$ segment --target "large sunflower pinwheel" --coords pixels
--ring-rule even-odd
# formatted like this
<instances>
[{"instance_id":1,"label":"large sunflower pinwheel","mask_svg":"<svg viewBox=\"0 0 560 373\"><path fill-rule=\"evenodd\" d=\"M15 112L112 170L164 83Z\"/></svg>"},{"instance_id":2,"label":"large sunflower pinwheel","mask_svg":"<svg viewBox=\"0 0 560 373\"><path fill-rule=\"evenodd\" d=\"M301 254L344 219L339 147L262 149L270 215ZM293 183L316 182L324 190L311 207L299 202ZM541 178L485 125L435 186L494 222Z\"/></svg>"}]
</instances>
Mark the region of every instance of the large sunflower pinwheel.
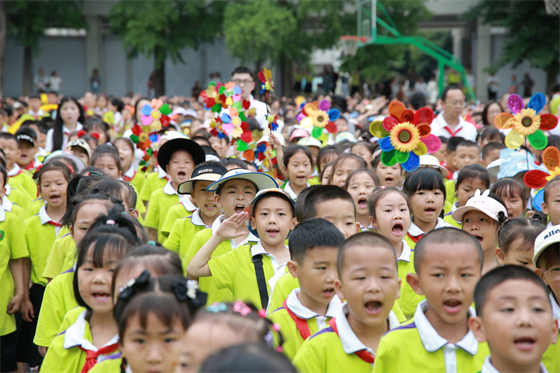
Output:
<instances>
[{"instance_id":1,"label":"large sunflower pinwheel","mask_svg":"<svg viewBox=\"0 0 560 373\"><path fill-rule=\"evenodd\" d=\"M315 138L319 139L323 134L324 130L325 130L329 133L333 134L337 132L337 125L333 122L340 117L340 111L335 108L331 109L329 100L323 100L318 104L315 102L305 104L297 118L300 122L301 126L311 131L311 135Z\"/></svg>"},{"instance_id":2,"label":"large sunflower pinwheel","mask_svg":"<svg viewBox=\"0 0 560 373\"><path fill-rule=\"evenodd\" d=\"M531 188L537 189L544 188L549 181L558 176L560 176L560 152L557 148L550 146L545 149L542 156L543 163L549 172L547 174L545 171L537 170L530 170L526 172L523 178L526 185Z\"/></svg>"},{"instance_id":3,"label":"large sunflower pinwheel","mask_svg":"<svg viewBox=\"0 0 560 373\"><path fill-rule=\"evenodd\" d=\"M538 115L546 103L546 96L541 93L537 93L531 97L526 109L524 106L523 100L519 95L515 94L510 95L508 99L508 107L512 113L502 113L497 116L494 121L497 128L504 129L512 129L505 139L505 145L511 149L517 149L522 145L526 137L531 145L536 149L543 150L548 144L548 140L543 131L548 131L553 129L558 125L558 120L553 114L546 114Z\"/></svg>"},{"instance_id":4,"label":"large sunflower pinwheel","mask_svg":"<svg viewBox=\"0 0 560 373\"><path fill-rule=\"evenodd\" d=\"M415 170L419 167L420 161L419 156L428 153L433 153L439 150L441 146L441 142L439 138L431 133L431 129L430 125L434 118L434 114L432 110L428 108L422 108L415 113L405 107L403 103L399 101L393 101L389 106L389 116L382 121L371 122L370 131L373 136L380 138L379 144L382 151L381 156L382 163L387 166L392 166L398 162L402 165L403 169L410 172Z\"/></svg>"}]
</instances>

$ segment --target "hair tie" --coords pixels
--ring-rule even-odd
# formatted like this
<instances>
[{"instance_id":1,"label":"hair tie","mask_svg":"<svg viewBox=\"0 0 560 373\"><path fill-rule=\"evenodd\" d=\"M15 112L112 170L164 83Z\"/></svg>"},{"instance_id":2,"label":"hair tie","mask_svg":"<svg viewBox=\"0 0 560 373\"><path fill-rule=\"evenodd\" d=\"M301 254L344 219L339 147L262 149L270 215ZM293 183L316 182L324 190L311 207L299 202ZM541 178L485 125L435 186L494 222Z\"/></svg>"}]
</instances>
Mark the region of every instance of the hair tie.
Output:
<instances>
[{"instance_id":1,"label":"hair tie","mask_svg":"<svg viewBox=\"0 0 560 373\"><path fill-rule=\"evenodd\" d=\"M100 134L97 132L91 132L90 135L98 140L100 139Z\"/></svg>"},{"instance_id":2,"label":"hair tie","mask_svg":"<svg viewBox=\"0 0 560 373\"><path fill-rule=\"evenodd\" d=\"M75 173L74 172L73 168L69 165L67 165L68 169L69 169L71 174Z\"/></svg>"},{"instance_id":3,"label":"hair tie","mask_svg":"<svg viewBox=\"0 0 560 373\"><path fill-rule=\"evenodd\" d=\"M77 135L78 138L80 138L86 135L88 133L84 130L79 130L76 135Z\"/></svg>"},{"instance_id":4,"label":"hair tie","mask_svg":"<svg viewBox=\"0 0 560 373\"><path fill-rule=\"evenodd\" d=\"M152 240L150 240L146 243L149 245L156 246L156 242ZM126 212L123 212L123 214L126 214Z\"/></svg>"},{"instance_id":5,"label":"hair tie","mask_svg":"<svg viewBox=\"0 0 560 373\"><path fill-rule=\"evenodd\" d=\"M216 302L206 307L206 311L214 313L224 312L228 309L226 304L221 302Z\"/></svg>"},{"instance_id":6,"label":"hair tie","mask_svg":"<svg viewBox=\"0 0 560 373\"><path fill-rule=\"evenodd\" d=\"M266 311L263 307L263 309L260 309L257 314L258 314L258 316L264 319L265 317L266 319Z\"/></svg>"},{"instance_id":7,"label":"hair tie","mask_svg":"<svg viewBox=\"0 0 560 373\"><path fill-rule=\"evenodd\" d=\"M106 221L106 225L115 225L115 221L111 219L110 219Z\"/></svg>"},{"instance_id":8,"label":"hair tie","mask_svg":"<svg viewBox=\"0 0 560 373\"><path fill-rule=\"evenodd\" d=\"M146 287L149 283L150 279L150 274L148 270L144 270L138 278L129 280L125 286L119 288L120 292L118 299L121 300L130 300L133 295L137 293L139 289Z\"/></svg>"},{"instance_id":9,"label":"hair tie","mask_svg":"<svg viewBox=\"0 0 560 373\"><path fill-rule=\"evenodd\" d=\"M236 301L233 305L233 311L238 313L245 317L252 312L250 308L244 303L241 301Z\"/></svg>"}]
</instances>

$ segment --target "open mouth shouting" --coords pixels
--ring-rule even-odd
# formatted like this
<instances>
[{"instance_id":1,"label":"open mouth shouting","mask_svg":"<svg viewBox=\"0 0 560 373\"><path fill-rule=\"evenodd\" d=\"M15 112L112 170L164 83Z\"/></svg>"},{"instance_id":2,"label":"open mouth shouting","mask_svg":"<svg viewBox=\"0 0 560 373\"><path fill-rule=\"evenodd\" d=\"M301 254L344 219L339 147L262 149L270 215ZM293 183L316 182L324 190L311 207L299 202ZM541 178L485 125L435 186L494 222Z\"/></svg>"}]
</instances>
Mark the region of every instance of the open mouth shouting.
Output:
<instances>
[{"instance_id":1,"label":"open mouth shouting","mask_svg":"<svg viewBox=\"0 0 560 373\"><path fill-rule=\"evenodd\" d=\"M335 289L333 287L329 287L329 288L324 289L322 293L325 298L329 298L333 297L335 293Z\"/></svg>"},{"instance_id":2,"label":"open mouth shouting","mask_svg":"<svg viewBox=\"0 0 560 373\"><path fill-rule=\"evenodd\" d=\"M245 205L243 204L237 204L234 209L237 214L238 212L238 214L243 212L245 208Z\"/></svg>"},{"instance_id":3,"label":"open mouth shouting","mask_svg":"<svg viewBox=\"0 0 560 373\"><path fill-rule=\"evenodd\" d=\"M186 172L182 171L179 171L177 175L180 180L185 180L187 179L187 175Z\"/></svg>"},{"instance_id":4,"label":"open mouth shouting","mask_svg":"<svg viewBox=\"0 0 560 373\"><path fill-rule=\"evenodd\" d=\"M396 235L394 236L399 236L403 235L404 231L404 228L402 223L400 222L395 222L391 230L392 234Z\"/></svg>"},{"instance_id":5,"label":"open mouth shouting","mask_svg":"<svg viewBox=\"0 0 560 373\"><path fill-rule=\"evenodd\" d=\"M385 182L386 185L389 186L393 184L394 179L391 177L386 177Z\"/></svg>"},{"instance_id":6,"label":"open mouth shouting","mask_svg":"<svg viewBox=\"0 0 560 373\"><path fill-rule=\"evenodd\" d=\"M373 300L371 301L366 302L364 306L366 311L369 315L376 315L380 313L382 311L383 307L383 303L380 301Z\"/></svg>"},{"instance_id":7,"label":"open mouth shouting","mask_svg":"<svg viewBox=\"0 0 560 373\"><path fill-rule=\"evenodd\" d=\"M459 312L463 303L459 300L455 299L448 299L443 302L444 308L448 313L454 314Z\"/></svg>"},{"instance_id":8,"label":"open mouth shouting","mask_svg":"<svg viewBox=\"0 0 560 373\"><path fill-rule=\"evenodd\" d=\"M481 244L483 240L483 237L480 236L475 234L472 234Z\"/></svg>"},{"instance_id":9,"label":"open mouth shouting","mask_svg":"<svg viewBox=\"0 0 560 373\"><path fill-rule=\"evenodd\" d=\"M528 351L532 349L535 346L536 342L535 338L528 336L521 336L523 337L515 338L514 343L515 347L519 349L524 351Z\"/></svg>"},{"instance_id":10,"label":"open mouth shouting","mask_svg":"<svg viewBox=\"0 0 560 373\"><path fill-rule=\"evenodd\" d=\"M358 201L358 207L361 209L367 209L368 207L368 201L366 197L361 197Z\"/></svg>"},{"instance_id":11,"label":"open mouth shouting","mask_svg":"<svg viewBox=\"0 0 560 373\"><path fill-rule=\"evenodd\" d=\"M49 196L49 199L52 203L56 203L60 201L60 195L56 194L55 194Z\"/></svg>"},{"instance_id":12,"label":"open mouth shouting","mask_svg":"<svg viewBox=\"0 0 560 373\"><path fill-rule=\"evenodd\" d=\"M93 292L92 295L93 299L98 302L106 302L111 301L111 298L109 293L105 292Z\"/></svg>"}]
</instances>

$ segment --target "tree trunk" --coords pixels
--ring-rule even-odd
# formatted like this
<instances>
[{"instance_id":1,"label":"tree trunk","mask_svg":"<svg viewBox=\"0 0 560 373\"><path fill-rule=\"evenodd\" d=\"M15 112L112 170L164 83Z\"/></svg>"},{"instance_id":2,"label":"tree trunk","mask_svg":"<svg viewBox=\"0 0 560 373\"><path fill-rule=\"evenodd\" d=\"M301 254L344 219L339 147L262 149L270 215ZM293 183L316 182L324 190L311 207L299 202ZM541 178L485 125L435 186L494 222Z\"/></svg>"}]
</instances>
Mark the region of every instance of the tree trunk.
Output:
<instances>
[{"instance_id":1,"label":"tree trunk","mask_svg":"<svg viewBox=\"0 0 560 373\"><path fill-rule=\"evenodd\" d=\"M159 53L163 53L160 48L161 47L156 47L154 51L155 70L154 83L154 94L156 98L165 95L165 59L161 62L159 67L157 62Z\"/></svg>"},{"instance_id":2,"label":"tree trunk","mask_svg":"<svg viewBox=\"0 0 560 373\"><path fill-rule=\"evenodd\" d=\"M556 60L555 62L551 63L546 71L547 71L547 78L545 92L547 94L551 93L550 92L551 87L557 82L557 76L558 72L559 64Z\"/></svg>"},{"instance_id":3,"label":"tree trunk","mask_svg":"<svg viewBox=\"0 0 560 373\"><path fill-rule=\"evenodd\" d=\"M5 53L7 33L7 28L6 24L7 20L6 15L6 1L0 1L0 97L4 97L3 86L4 69L5 67Z\"/></svg>"},{"instance_id":4,"label":"tree trunk","mask_svg":"<svg viewBox=\"0 0 560 373\"><path fill-rule=\"evenodd\" d=\"M258 76L258 74L261 70L261 59L259 55L255 63L254 79L255 83L255 90L253 91L253 95L254 97L260 99L258 100L264 101L264 96L260 95L260 92L261 82Z\"/></svg>"},{"instance_id":5,"label":"tree trunk","mask_svg":"<svg viewBox=\"0 0 560 373\"><path fill-rule=\"evenodd\" d=\"M30 46L23 47L23 96L29 96L33 91L33 50Z\"/></svg>"},{"instance_id":6,"label":"tree trunk","mask_svg":"<svg viewBox=\"0 0 560 373\"><path fill-rule=\"evenodd\" d=\"M292 73L293 67L291 59L287 59L284 57L281 62L281 81L279 93L277 93L278 96L291 97L293 96L293 85L294 87L293 79L293 75Z\"/></svg>"}]
</instances>

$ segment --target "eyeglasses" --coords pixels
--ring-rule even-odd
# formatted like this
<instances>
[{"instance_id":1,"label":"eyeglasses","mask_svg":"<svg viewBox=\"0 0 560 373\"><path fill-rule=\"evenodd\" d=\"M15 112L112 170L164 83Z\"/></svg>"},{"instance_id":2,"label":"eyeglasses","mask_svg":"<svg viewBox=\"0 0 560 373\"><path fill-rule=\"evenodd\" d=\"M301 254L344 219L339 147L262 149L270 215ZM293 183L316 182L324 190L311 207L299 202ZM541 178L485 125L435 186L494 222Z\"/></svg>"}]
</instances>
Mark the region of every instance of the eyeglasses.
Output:
<instances>
[{"instance_id":1,"label":"eyeglasses","mask_svg":"<svg viewBox=\"0 0 560 373\"><path fill-rule=\"evenodd\" d=\"M560 280L560 266L556 266L558 267L553 267L547 270L541 269L543 272L543 273L548 275L553 281L557 281Z\"/></svg>"},{"instance_id":2,"label":"eyeglasses","mask_svg":"<svg viewBox=\"0 0 560 373\"><path fill-rule=\"evenodd\" d=\"M233 80L233 83L239 86L244 85L248 85L254 81L251 79L242 80L238 79L234 79L236 80Z\"/></svg>"},{"instance_id":3,"label":"eyeglasses","mask_svg":"<svg viewBox=\"0 0 560 373\"><path fill-rule=\"evenodd\" d=\"M463 108L467 106L467 103L464 101L451 101L448 103L452 106L458 106L463 107Z\"/></svg>"}]
</instances>

